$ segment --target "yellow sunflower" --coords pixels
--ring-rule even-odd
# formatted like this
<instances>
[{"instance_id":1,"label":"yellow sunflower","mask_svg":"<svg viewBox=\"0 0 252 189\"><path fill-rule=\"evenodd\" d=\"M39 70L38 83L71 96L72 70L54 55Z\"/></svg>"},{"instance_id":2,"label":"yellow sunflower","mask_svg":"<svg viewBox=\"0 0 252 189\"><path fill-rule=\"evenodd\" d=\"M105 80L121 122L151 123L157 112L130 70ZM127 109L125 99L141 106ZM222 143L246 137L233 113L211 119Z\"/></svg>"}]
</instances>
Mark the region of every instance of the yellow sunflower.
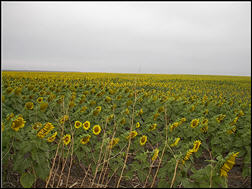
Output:
<instances>
[{"instance_id":1,"label":"yellow sunflower","mask_svg":"<svg viewBox=\"0 0 252 189\"><path fill-rule=\"evenodd\" d=\"M137 131L131 131L131 133L126 137L127 139L131 138L132 139L138 135Z\"/></svg>"},{"instance_id":2,"label":"yellow sunflower","mask_svg":"<svg viewBox=\"0 0 252 189\"><path fill-rule=\"evenodd\" d=\"M14 131L17 131L21 128L23 128L26 122L27 121L24 121L23 117L19 117L13 121L11 127Z\"/></svg>"},{"instance_id":3,"label":"yellow sunflower","mask_svg":"<svg viewBox=\"0 0 252 189\"><path fill-rule=\"evenodd\" d=\"M199 119L193 119L191 122L191 127L193 128L197 127L199 123Z\"/></svg>"},{"instance_id":4,"label":"yellow sunflower","mask_svg":"<svg viewBox=\"0 0 252 189\"><path fill-rule=\"evenodd\" d=\"M93 132L95 135L99 135L99 134L101 131L101 127L99 125L95 125L93 128Z\"/></svg>"},{"instance_id":5,"label":"yellow sunflower","mask_svg":"<svg viewBox=\"0 0 252 189\"><path fill-rule=\"evenodd\" d=\"M49 142L52 142L56 139L57 131L53 134L53 135L47 138L48 143Z\"/></svg>"},{"instance_id":6,"label":"yellow sunflower","mask_svg":"<svg viewBox=\"0 0 252 189\"><path fill-rule=\"evenodd\" d=\"M87 144L89 141L91 137L91 135L86 135L88 136L83 136L85 137L81 138L80 142L83 144Z\"/></svg>"},{"instance_id":7,"label":"yellow sunflower","mask_svg":"<svg viewBox=\"0 0 252 189\"><path fill-rule=\"evenodd\" d=\"M83 124L79 121L75 121L75 128L80 128L82 125Z\"/></svg>"},{"instance_id":8,"label":"yellow sunflower","mask_svg":"<svg viewBox=\"0 0 252 189\"><path fill-rule=\"evenodd\" d=\"M117 143L118 145L118 143L120 139L118 138L114 138L114 139L110 141L109 146L109 148L113 148Z\"/></svg>"},{"instance_id":9,"label":"yellow sunflower","mask_svg":"<svg viewBox=\"0 0 252 189\"><path fill-rule=\"evenodd\" d=\"M201 141L200 140L196 140L194 143L194 146L192 150L194 151L192 152L197 152L201 144Z\"/></svg>"},{"instance_id":10,"label":"yellow sunflower","mask_svg":"<svg viewBox=\"0 0 252 189\"><path fill-rule=\"evenodd\" d=\"M235 163L235 160L236 156L240 153L238 152L236 153L232 153L228 159L227 160L222 167L220 171L221 172L220 175L221 176L227 177L228 176L227 174L232 168Z\"/></svg>"},{"instance_id":11,"label":"yellow sunflower","mask_svg":"<svg viewBox=\"0 0 252 189\"><path fill-rule=\"evenodd\" d=\"M42 123L38 122L37 122L32 125L32 129L37 130L41 127L42 127Z\"/></svg>"},{"instance_id":12,"label":"yellow sunflower","mask_svg":"<svg viewBox=\"0 0 252 189\"><path fill-rule=\"evenodd\" d=\"M9 115L8 113L6 120L7 118L7 122L8 121L12 118L14 117L14 113L10 113Z\"/></svg>"},{"instance_id":13,"label":"yellow sunflower","mask_svg":"<svg viewBox=\"0 0 252 189\"><path fill-rule=\"evenodd\" d=\"M43 101L43 97L39 97L38 99L37 97L37 102L40 103L44 102Z\"/></svg>"},{"instance_id":14,"label":"yellow sunflower","mask_svg":"<svg viewBox=\"0 0 252 189\"><path fill-rule=\"evenodd\" d=\"M48 105L48 103L46 102L42 102L40 105L40 110L43 112L47 109Z\"/></svg>"},{"instance_id":15,"label":"yellow sunflower","mask_svg":"<svg viewBox=\"0 0 252 189\"><path fill-rule=\"evenodd\" d=\"M180 140L180 138L176 138L175 142L169 146L173 147L176 146L177 146L177 145Z\"/></svg>"},{"instance_id":16,"label":"yellow sunflower","mask_svg":"<svg viewBox=\"0 0 252 189\"><path fill-rule=\"evenodd\" d=\"M148 136L144 135L140 138L140 144L141 146L145 145L145 144L147 141L147 137Z\"/></svg>"},{"instance_id":17,"label":"yellow sunflower","mask_svg":"<svg viewBox=\"0 0 252 189\"><path fill-rule=\"evenodd\" d=\"M158 156L159 150L157 147L154 151L153 158L152 156L152 161L155 161L156 160Z\"/></svg>"},{"instance_id":18,"label":"yellow sunflower","mask_svg":"<svg viewBox=\"0 0 252 189\"><path fill-rule=\"evenodd\" d=\"M37 134L38 137L40 138L44 138L50 131L54 129L54 126L51 124L53 123L47 122L44 126Z\"/></svg>"},{"instance_id":19,"label":"yellow sunflower","mask_svg":"<svg viewBox=\"0 0 252 189\"><path fill-rule=\"evenodd\" d=\"M154 124L153 124L149 127L149 131L152 131L156 129L157 125L155 122Z\"/></svg>"},{"instance_id":20,"label":"yellow sunflower","mask_svg":"<svg viewBox=\"0 0 252 189\"><path fill-rule=\"evenodd\" d=\"M87 122L83 123L83 127L86 131L87 130L90 128L90 122L89 121L85 121Z\"/></svg>"},{"instance_id":21,"label":"yellow sunflower","mask_svg":"<svg viewBox=\"0 0 252 189\"><path fill-rule=\"evenodd\" d=\"M62 124L69 120L69 116L68 115L64 115L60 120L61 125Z\"/></svg>"},{"instance_id":22,"label":"yellow sunflower","mask_svg":"<svg viewBox=\"0 0 252 189\"><path fill-rule=\"evenodd\" d=\"M70 143L71 139L71 135L67 134L63 137L63 141L65 145L68 145Z\"/></svg>"},{"instance_id":23,"label":"yellow sunflower","mask_svg":"<svg viewBox=\"0 0 252 189\"><path fill-rule=\"evenodd\" d=\"M140 123L138 121L136 124L136 128L139 128L140 127Z\"/></svg>"},{"instance_id":24,"label":"yellow sunflower","mask_svg":"<svg viewBox=\"0 0 252 189\"><path fill-rule=\"evenodd\" d=\"M25 108L29 110L32 110L34 106L33 102L28 102L25 104Z\"/></svg>"}]
</instances>

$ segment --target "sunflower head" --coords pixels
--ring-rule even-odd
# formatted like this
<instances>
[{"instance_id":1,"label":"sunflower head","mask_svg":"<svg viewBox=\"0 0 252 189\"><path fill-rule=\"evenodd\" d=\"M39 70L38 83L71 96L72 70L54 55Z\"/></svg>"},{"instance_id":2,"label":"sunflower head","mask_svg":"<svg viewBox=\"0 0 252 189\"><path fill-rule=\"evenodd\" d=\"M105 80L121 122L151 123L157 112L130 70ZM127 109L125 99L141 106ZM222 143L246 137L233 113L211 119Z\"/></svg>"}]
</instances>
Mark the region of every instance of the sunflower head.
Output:
<instances>
[{"instance_id":1,"label":"sunflower head","mask_svg":"<svg viewBox=\"0 0 252 189\"><path fill-rule=\"evenodd\" d=\"M26 122L27 121L24 121L23 117L19 117L13 121L11 127L14 131L17 131L21 128L23 128Z\"/></svg>"},{"instance_id":2,"label":"sunflower head","mask_svg":"<svg viewBox=\"0 0 252 189\"><path fill-rule=\"evenodd\" d=\"M42 123L41 122L37 122L32 125L32 129L37 130L41 127L42 127Z\"/></svg>"},{"instance_id":3,"label":"sunflower head","mask_svg":"<svg viewBox=\"0 0 252 189\"><path fill-rule=\"evenodd\" d=\"M113 140L111 140L109 144L109 148L113 148L117 143L118 145L118 143L120 139L118 138L113 138Z\"/></svg>"},{"instance_id":4,"label":"sunflower head","mask_svg":"<svg viewBox=\"0 0 252 189\"><path fill-rule=\"evenodd\" d=\"M175 142L169 146L173 147L176 146L177 146L177 145L180 140L180 138L176 138Z\"/></svg>"},{"instance_id":5,"label":"sunflower head","mask_svg":"<svg viewBox=\"0 0 252 189\"><path fill-rule=\"evenodd\" d=\"M101 131L101 127L99 125L95 125L93 128L93 134L98 135L99 135L99 134Z\"/></svg>"},{"instance_id":6,"label":"sunflower head","mask_svg":"<svg viewBox=\"0 0 252 189\"><path fill-rule=\"evenodd\" d=\"M138 134L137 131L131 131L131 133L129 133L129 135L125 138L130 139L131 137L131 139L135 138Z\"/></svg>"},{"instance_id":7,"label":"sunflower head","mask_svg":"<svg viewBox=\"0 0 252 189\"><path fill-rule=\"evenodd\" d=\"M149 130L150 131L152 131L156 129L157 125L155 122L154 124L150 125Z\"/></svg>"},{"instance_id":8,"label":"sunflower head","mask_svg":"<svg viewBox=\"0 0 252 189\"><path fill-rule=\"evenodd\" d=\"M71 135L67 134L63 137L63 141L65 145L68 145L70 143L71 139Z\"/></svg>"},{"instance_id":9,"label":"sunflower head","mask_svg":"<svg viewBox=\"0 0 252 189\"><path fill-rule=\"evenodd\" d=\"M88 135L84 136L83 139L82 137L80 141L81 143L82 144L87 144L89 141L91 137L91 135Z\"/></svg>"},{"instance_id":10,"label":"sunflower head","mask_svg":"<svg viewBox=\"0 0 252 189\"><path fill-rule=\"evenodd\" d=\"M158 156L159 150L158 148L155 148L152 159L152 161L155 161L156 160Z\"/></svg>"},{"instance_id":11,"label":"sunflower head","mask_svg":"<svg viewBox=\"0 0 252 189\"><path fill-rule=\"evenodd\" d=\"M47 108L49 104L46 102L42 102L40 105L40 109L42 112L46 112L45 111Z\"/></svg>"},{"instance_id":12,"label":"sunflower head","mask_svg":"<svg viewBox=\"0 0 252 189\"><path fill-rule=\"evenodd\" d=\"M33 102L28 102L25 104L25 108L29 110L32 110L34 106Z\"/></svg>"},{"instance_id":13,"label":"sunflower head","mask_svg":"<svg viewBox=\"0 0 252 189\"><path fill-rule=\"evenodd\" d=\"M37 97L37 102L40 103L44 102L43 101L43 97L39 97L38 99Z\"/></svg>"},{"instance_id":14,"label":"sunflower head","mask_svg":"<svg viewBox=\"0 0 252 189\"><path fill-rule=\"evenodd\" d=\"M144 135L140 138L140 144L141 146L145 145L145 144L147 141L147 137L148 136Z\"/></svg>"},{"instance_id":15,"label":"sunflower head","mask_svg":"<svg viewBox=\"0 0 252 189\"><path fill-rule=\"evenodd\" d=\"M83 129L88 130L90 127L90 123L91 122L87 121L83 123Z\"/></svg>"},{"instance_id":16,"label":"sunflower head","mask_svg":"<svg viewBox=\"0 0 252 189\"><path fill-rule=\"evenodd\" d=\"M80 128L82 125L83 124L79 121L75 121L75 128Z\"/></svg>"},{"instance_id":17,"label":"sunflower head","mask_svg":"<svg viewBox=\"0 0 252 189\"><path fill-rule=\"evenodd\" d=\"M56 139L57 131L53 134L53 135L47 138L47 141L51 143L52 142Z\"/></svg>"},{"instance_id":18,"label":"sunflower head","mask_svg":"<svg viewBox=\"0 0 252 189\"><path fill-rule=\"evenodd\" d=\"M199 123L199 119L193 119L191 122L191 127L193 128L197 127Z\"/></svg>"},{"instance_id":19,"label":"sunflower head","mask_svg":"<svg viewBox=\"0 0 252 189\"><path fill-rule=\"evenodd\" d=\"M140 123L138 121L136 124L136 128L139 128L140 127Z\"/></svg>"},{"instance_id":20,"label":"sunflower head","mask_svg":"<svg viewBox=\"0 0 252 189\"><path fill-rule=\"evenodd\" d=\"M193 152L197 152L201 144L201 141L200 140L196 140L194 143L193 150L192 148Z\"/></svg>"}]
</instances>

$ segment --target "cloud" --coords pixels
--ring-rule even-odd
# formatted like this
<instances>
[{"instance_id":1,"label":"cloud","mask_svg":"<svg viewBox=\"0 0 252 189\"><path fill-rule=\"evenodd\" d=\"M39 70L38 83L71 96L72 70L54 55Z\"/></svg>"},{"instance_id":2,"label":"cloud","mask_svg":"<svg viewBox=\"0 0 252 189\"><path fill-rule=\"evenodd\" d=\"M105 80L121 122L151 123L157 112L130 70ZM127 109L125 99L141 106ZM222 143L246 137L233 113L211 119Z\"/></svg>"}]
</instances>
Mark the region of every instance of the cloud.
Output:
<instances>
[{"instance_id":1,"label":"cloud","mask_svg":"<svg viewBox=\"0 0 252 189\"><path fill-rule=\"evenodd\" d=\"M251 4L245 2L241 3L235 2L207 2L201 3L189 2L82 2L2 2L2 55L3 69L28 69L68 71L117 72L138 72L140 67L142 72L148 73L213 74L242 75L250 75L251 49Z\"/></svg>"}]
</instances>

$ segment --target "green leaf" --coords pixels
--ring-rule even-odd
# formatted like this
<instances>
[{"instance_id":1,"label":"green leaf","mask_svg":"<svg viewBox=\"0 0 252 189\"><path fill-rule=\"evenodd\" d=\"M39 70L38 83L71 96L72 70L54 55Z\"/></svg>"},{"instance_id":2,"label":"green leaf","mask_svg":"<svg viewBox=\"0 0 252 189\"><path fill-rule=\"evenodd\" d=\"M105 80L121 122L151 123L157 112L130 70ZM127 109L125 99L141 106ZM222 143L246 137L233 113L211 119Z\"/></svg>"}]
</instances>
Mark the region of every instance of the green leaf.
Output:
<instances>
[{"instance_id":1,"label":"green leaf","mask_svg":"<svg viewBox=\"0 0 252 189\"><path fill-rule=\"evenodd\" d=\"M21 176L20 181L21 185L25 188L31 188L33 184L36 180L36 179L35 175L28 173L23 173Z\"/></svg>"},{"instance_id":2,"label":"green leaf","mask_svg":"<svg viewBox=\"0 0 252 189\"><path fill-rule=\"evenodd\" d=\"M46 180L47 176L48 178L49 172L50 171L48 167L44 166L43 167L40 165L38 165L34 167L36 174L38 177L44 180Z\"/></svg>"}]
</instances>

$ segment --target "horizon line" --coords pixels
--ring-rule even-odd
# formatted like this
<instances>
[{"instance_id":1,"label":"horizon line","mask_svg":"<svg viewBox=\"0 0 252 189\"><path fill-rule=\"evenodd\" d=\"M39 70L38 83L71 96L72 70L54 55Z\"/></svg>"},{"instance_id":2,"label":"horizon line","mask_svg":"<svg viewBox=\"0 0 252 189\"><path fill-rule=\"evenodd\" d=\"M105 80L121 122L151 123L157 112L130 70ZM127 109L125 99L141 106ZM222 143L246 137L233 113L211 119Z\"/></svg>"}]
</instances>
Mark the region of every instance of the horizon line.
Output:
<instances>
[{"instance_id":1,"label":"horizon line","mask_svg":"<svg viewBox=\"0 0 252 189\"><path fill-rule=\"evenodd\" d=\"M184 73L186 74L169 73L132 73L126 72L128 73L122 72L97 72L89 71L85 72L79 71L63 71L47 70L27 70L11 69L1 69L1 71L12 71L23 72L21 71L26 72L67 72L71 73L69 72L84 73L103 73L126 74L144 74L161 75L197 75L214 76L229 76L246 77L251 77L251 75L229 75L213 74L192 74Z\"/></svg>"}]
</instances>

